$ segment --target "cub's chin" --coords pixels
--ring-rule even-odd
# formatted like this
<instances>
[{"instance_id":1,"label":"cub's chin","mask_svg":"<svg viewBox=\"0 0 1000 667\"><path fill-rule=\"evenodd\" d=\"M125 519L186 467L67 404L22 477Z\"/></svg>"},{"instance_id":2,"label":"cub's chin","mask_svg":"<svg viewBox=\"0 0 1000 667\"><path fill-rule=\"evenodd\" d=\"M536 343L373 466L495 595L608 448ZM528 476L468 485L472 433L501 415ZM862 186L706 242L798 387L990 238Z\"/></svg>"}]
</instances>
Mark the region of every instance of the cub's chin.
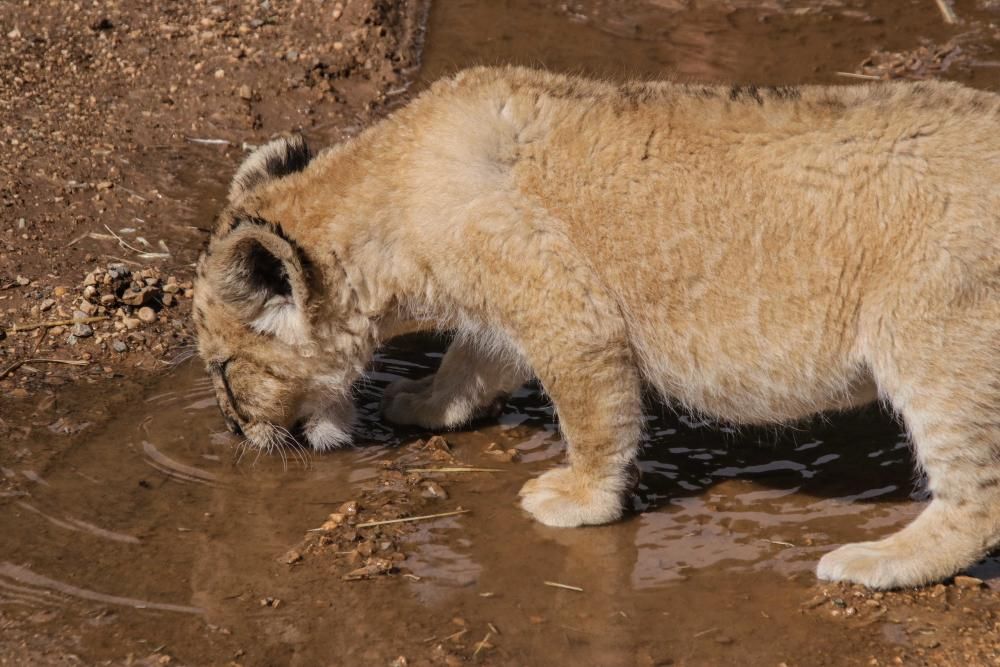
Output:
<instances>
[{"instance_id":1,"label":"cub's chin","mask_svg":"<svg viewBox=\"0 0 1000 667\"><path fill-rule=\"evenodd\" d=\"M301 424L301 435L305 442L316 451L326 451L350 445L352 441L352 435L356 421L356 415L353 403L349 400L326 406L324 409L314 413Z\"/></svg>"},{"instance_id":2,"label":"cub's chin","mask_svg":"<svg viewBox=\"0 0 1000 667\"><path fill-rule=\"evenodd\" d=\"M350 445L352 441L352 428L324 418L308 421L303 428L304 439L314 450L322 452Z\"/></svg>"}]
</instances>

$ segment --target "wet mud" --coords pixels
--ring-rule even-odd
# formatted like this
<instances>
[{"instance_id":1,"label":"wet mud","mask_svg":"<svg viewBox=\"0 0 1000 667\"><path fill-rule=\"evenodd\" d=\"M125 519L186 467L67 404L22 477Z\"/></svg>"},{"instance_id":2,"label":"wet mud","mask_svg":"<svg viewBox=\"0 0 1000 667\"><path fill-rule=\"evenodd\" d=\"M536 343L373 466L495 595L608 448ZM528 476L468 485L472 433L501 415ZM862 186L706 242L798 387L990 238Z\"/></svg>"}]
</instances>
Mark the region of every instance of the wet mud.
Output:
<instances>
[{"instance_id":1,"label":"wet mud","mask_svg":"<svg viewBox=\"0 0 1000 667\"><path fill-rule=\"evenodd\" d=\"M324 455L257 456L226 433L207 378L195 359L157 377L94 381L105 397L83 386L61 387L53 405L37 407L30 438L3 450L0 522L0 662L41 664L644 665L1000 664L1000 558L988 558L948 585L887 594L816 582L812 571L820 556L841 543L884 537L915 517L926 498L905 437L893 419L876 406L787 428L734 430L649 401L640 482L626 519L609 526L561 531L536 524L516 507L516 492L525 481L563 460L564 448L552 408L532 384L514 394L498 416L445 436L450 448L446 460L411 444L432 434L388 426L377 413L382 390L390 380L433 372L447 339L419 337L397 341L382 351L356 394L361 417L356 447ZM957 2L958 25L946 24L935 2L686 2L682 0L552 3L533 1L450 0L433 5L416 90L464 65L513 62L616 78L633 76L766 84L857 83L856 76L944 76L989 89L1000 89L991 2ZM187 203L191 224L206 224L226 187L224 159L214 157L181 178L164 163L172 197ZM460 512L399 528L358 526L390 518ZM313 132L327 141L354 131L342 122ZM388 561L369 576L348 576L377 557ZM316 531L332 514L342 515L336 531ZM454 467L484 468L490 472L433 472Z\"/></svg>"}]
</instances>

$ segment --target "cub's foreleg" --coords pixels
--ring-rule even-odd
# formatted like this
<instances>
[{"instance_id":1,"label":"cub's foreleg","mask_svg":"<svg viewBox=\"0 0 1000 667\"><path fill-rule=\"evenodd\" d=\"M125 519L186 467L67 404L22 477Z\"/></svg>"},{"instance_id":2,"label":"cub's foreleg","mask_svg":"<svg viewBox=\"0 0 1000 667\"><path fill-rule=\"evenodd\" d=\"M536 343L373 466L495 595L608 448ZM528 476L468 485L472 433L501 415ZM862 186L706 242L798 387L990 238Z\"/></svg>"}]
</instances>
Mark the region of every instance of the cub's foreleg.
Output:
<instances>
[{"instance_id":1,"label":"cub's foreleg","mask_svg":"<svg viewBox=\"0 0 1000 667\"><path fill-rule=\"evenodd\" d=\"M631 466L639 441L642 421L639 373L627 336L626 324L616 301L587 259L581 256L563 233L562 226L544 211L525 208L522 200L482 202L481 206L467 205L464 210L475 222L465 226L462 248L455 248L449 272L440 274L442 290L466 317L503 334L530 367L555 405L563 437L567 442L569 465L550 471L525 484L521 492L521 506L541 522L555 527L605 523L619 518L631 478Z\"/></svg>"},{"instance_id":2,"label":"cub's foreleg","mask_svg":"<svg viewBox=\"0 0 1000 667\"><path fill-rule=\"evenodd\" d=\"M432 375L415 380L405 379L396 381L386 388L383 401L383 413L388 420L398 424L410 424L432 429L456 428L477 417L499 411L509 394L521 386L528 378L528 372L523 363L516 356L499 351L484 351L472 341L459 337L448 349L437 372Z\"/></svg>"}]
</instances>

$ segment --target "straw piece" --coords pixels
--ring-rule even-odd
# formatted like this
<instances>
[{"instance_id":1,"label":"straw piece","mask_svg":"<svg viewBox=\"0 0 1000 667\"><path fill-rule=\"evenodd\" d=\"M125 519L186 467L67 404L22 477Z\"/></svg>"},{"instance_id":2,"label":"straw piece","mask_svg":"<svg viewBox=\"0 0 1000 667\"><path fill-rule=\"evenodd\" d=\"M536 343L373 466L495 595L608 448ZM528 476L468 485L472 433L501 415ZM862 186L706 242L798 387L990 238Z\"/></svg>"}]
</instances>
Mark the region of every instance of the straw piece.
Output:
<instances>
[{"instance_id":1,"label":"straw piece","mask_svg":"<svg viewBox=\"0 0 1000 667\"><path fill-rule=\"evenodd\" d=\"M550 581L543 581L544 585L557 588L579 592L584 592L584 589L579 587Z\"/></svg>"},{"instance_id":2,"label":"straw piece","mask_svg":"<svg viewBox=\"0 0 1000 667\"><path fill-rule=\"evenodd\" d=\"M449 473L482 472L507 472L503 469L489 468L461 467L443 467L441 468L411 468L407 469L407 472L423 473Z\"/></svg>"},{"instance_id":3,"label":"straw piece","mask_svg":"<svg viewBox=\"0 0 1000 667\"><path fill-rule=\"evenodd\" d=\"M959 22L959 18L948 0L936 0L936 3L942 15L944 21L949 24L955 24Z\"/></svg>"},{"instance_id":4,"label":"straw piece","mask_svg":"<svg viewBox=\"0 0 1000 667\"><path fill-rule=\"evenodd\" d=\"M387 520L375 521L357 524L355 528L366 528L384 525L427 520L446 517L454 516L471 512L471 510L465 509L429 515L423 515Z\"/></svg>"},{"instance_id":5,"label":"straw piece","mask_svg":"<svg viewBox=\"0 0 1000 667\"><path fill-rule=\"evenodd\" d=\"M838 76L868 80L878 81L882 79L878 76L851 72L838 71L833 73Z\"/></svg>"},{"instance_id":6,"label":"straw piece","mask_svg":"<svg viewBox=\"0 0 1000 667\"><path fill-rule=\"evenodd\" d=\"M14 333L32 330L40 328L49 328L57 326L63 326L74 325L80 323L90 323L107 320L109 317L87 317L89 318L63 320L43 322L24 325L15 325L6 331L9 333Z\"/></svg>"}]
</instances>

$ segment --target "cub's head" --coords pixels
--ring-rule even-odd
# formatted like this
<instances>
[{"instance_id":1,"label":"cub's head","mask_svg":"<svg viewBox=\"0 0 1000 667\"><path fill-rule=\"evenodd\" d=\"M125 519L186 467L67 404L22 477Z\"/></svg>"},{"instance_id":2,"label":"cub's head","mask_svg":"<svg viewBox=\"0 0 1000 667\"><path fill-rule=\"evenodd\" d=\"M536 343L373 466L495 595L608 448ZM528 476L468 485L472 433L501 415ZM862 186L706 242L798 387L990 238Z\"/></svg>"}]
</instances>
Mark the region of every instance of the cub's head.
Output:
<instances>
[{"instance_id":1,"label":"cub's head","mask_svg":"<svg viewBox=\"0 0 1000 667\"><path fill-rule=\"evenodd\" d=\"M253 153L239 169L209 245L199 259L194 304L199 353L206 362L220 408L230 431L245 438L251 444L268 450L303 439L318 451L349 443L353 415L350 389L371 353L370 323L358 310L356 296L337 258L319 248L304 249L279 223L259 216L265 197L283 197L281 188L266 187L307 167L310 155L301 137L274 141Z\"/></svg>"}]
</instances>

